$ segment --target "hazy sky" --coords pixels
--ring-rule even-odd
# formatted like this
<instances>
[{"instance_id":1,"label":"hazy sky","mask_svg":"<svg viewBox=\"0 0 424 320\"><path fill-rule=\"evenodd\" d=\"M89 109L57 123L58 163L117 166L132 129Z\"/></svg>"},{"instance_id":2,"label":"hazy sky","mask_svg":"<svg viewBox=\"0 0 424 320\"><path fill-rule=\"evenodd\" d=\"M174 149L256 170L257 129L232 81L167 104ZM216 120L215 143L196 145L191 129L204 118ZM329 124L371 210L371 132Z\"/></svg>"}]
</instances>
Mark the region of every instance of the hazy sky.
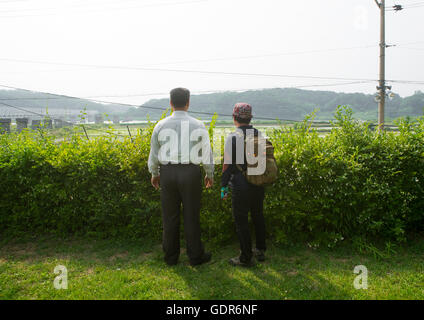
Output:
<instances>
[{"instance_id":1,"label":"hazy sky","mask_svg":"<svg viewBox=\"0 0 424 320\"><path fill-rule=\"evenodd\" d=\"M0 0L0 84L83 97L96 97L104 100L138 104L157 96L148 94L166 93L175 86L187 86L193 93L199 91L322 85L378 79L379 12L374 0L317 0L295 1L267 0L158 0ZM424 36L423 29L424 5L398 12L387 12L387 43L399 46L387 49L387 79L424 81ZM375 93L376 81L367 83L309 88L316 90ZM344 78L353 80L300 78L168 71L174 70L283 75L310 77ZM424 89L424 84L393 84L393 91L403 96L413 94L414 90ZM419 0L404 0L397 3L406 5L423 2ZM396 1L386 0L386 6L392 6ZM51 64L29 63L24 61L47 62Z\"/></svg>"}]
</instances>

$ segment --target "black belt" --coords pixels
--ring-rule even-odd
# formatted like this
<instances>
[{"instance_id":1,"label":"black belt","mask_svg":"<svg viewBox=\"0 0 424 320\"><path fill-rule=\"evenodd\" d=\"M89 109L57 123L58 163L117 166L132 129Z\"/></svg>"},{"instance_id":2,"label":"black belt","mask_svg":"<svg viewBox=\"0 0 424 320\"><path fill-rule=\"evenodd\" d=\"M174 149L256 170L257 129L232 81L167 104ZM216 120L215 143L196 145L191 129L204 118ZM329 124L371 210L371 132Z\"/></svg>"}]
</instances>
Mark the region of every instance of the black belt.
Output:
<instances>
[{"instance_id":1,"label":"black belt","mask_svg":"<svg viewBox=\"0 0 424 320\"><path fill-rule=\"evenodd\" d=\"M160 164L160 166L195 166L197 167L201 165L190 163L185 164L179 163L169 163L165 164Z\"/></svg>"}]
</instances>

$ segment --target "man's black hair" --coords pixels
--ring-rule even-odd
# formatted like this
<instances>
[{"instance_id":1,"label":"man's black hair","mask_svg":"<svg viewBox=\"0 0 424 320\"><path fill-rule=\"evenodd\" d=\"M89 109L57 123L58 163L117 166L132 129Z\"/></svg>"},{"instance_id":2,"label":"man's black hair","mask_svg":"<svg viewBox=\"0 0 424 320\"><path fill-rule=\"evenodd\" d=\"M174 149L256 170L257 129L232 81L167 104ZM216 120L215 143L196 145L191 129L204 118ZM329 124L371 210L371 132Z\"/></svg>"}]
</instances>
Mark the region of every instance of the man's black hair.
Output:
<instances>
[{"instance_id":1,"label":"man's black hair","mask_svg":"<svg viewBox=\"0 0 424 320\"><path fill-rule=\"evenodd\" d=\"M170 91L170 99L173 106L178 109L179 108L184 108L188 103L190 99L190 92L188 89L184 88L176 88Z\"/></svg>"},{"instance_id":2,"label":"man's black hair","mask_svg":"<svg viewBox=\"0 0 424 320\"><path fill-rule=\"evenodd\" d=\"M251 121L251 118L248 118L248 119L235 116L234 117L234 118L238 123L242 124L249 125Z\"/></svg>"}]
</instances>

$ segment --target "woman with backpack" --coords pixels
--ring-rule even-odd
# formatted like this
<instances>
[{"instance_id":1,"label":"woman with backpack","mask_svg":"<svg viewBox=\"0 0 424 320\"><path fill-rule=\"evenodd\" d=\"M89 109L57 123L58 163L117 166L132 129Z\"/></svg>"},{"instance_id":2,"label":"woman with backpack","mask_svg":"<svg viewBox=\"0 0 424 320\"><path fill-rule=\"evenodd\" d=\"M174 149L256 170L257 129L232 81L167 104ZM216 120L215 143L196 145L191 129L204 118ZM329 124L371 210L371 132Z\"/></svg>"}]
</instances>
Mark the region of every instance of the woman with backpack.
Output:
<instances>
[{"instance_id":1,"label":"woman with backpack","mask_svg":"<svg viewBox=\"0 0 424 320\"><path fill-rule=\"evenodd\" d=\"M227 137L225 144L223 172L221 183L221 199L227 200L230 185L232 192L232 210L241 251L240 256L230 259L230 264L237 266L244 266L248 267L254 265L254 257L259 261L264 261L266 248L265 233L265 222L263 212L263 204L265 192L262 181L271 180L264 175L250 179L247 172L249 161L246 161L246 137L254 138L250 141L258 141L258 137L262 137L261 133L250 124L252 117L252 107L246 103L238 103L234 106L233 113L233 119L236 130ZM252 249L252 244L248 221L248 214L250 210L256 236L256 248ZM268 165L268 154L266 165L274 171L274 164ZM275 161L273 157L273 149L271 144L272 152L272 159ZM267 148L270 144L267 140ZM269 171L265 174L269 175Z\"/></svg>"}]
</instances>

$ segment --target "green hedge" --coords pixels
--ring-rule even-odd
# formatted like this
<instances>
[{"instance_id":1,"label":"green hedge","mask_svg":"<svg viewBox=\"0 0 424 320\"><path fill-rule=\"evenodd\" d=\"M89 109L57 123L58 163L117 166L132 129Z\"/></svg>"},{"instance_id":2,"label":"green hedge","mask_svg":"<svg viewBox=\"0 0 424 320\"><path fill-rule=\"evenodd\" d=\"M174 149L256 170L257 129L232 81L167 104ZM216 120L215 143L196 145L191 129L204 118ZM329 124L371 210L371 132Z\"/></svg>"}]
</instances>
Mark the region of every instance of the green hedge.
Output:
<instances>
[{"instance_id":1,"label":"green hedge","mask_svg":"<svg viewBox=\"0 0 424 320\"><path fill-rule=\"evenodd\" d=\"M409 234L424 231L424 118L414 122L399 120L399 132L378 133L369 129L367 125L353 121L350 109L339 108L332 132L322 137L312 129L308 119L293 128L282 127L274 129L270 137L276 148L276 155L280 170L280 178L276 184L267 188L265 210L268 233L274 242L285 243L301 241L314 245L333 245L344 239L361 238L377 238L403 242ZM113 136L90 139L75 135L65 141L57 142L54 137L31 132L0 136L0 235L5 236L19 236L23 234L66 236L75 235L80 236L161 239L161 219L159 193L151 187L147 164L152 125L131 141L128 137L120 141ZM220 201L219 184L221 166L217 165L214 189L203 191L201 221L204 239L220 244L232 238L234 234L230 203Z\"/></svg>"}]
</instances>

